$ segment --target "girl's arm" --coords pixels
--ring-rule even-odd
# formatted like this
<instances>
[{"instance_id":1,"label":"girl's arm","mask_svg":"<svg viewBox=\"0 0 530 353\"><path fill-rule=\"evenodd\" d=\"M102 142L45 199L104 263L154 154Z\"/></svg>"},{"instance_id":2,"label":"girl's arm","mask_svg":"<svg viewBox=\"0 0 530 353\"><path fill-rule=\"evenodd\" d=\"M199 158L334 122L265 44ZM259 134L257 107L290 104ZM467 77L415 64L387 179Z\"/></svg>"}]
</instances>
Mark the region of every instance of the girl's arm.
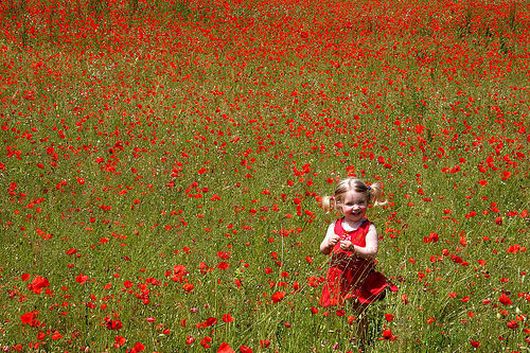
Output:
<instances>
[{"instance_id":1,"label":"girl's arm","mask_svg":"<svg viewBox=\"0 0 530 353\"><path fill-rule=\"evenodd\" d=\"M340 238L339 236L335 234L334 229L334 223L333 223L331 224L330 224L326 232L326 234L323 240L320 245L320 250L323 254L328 255L331 251Z\"/></svg>"},{"instance_id":2,"label":"girl's arm","mask_svg":"<svg viewBox=\"0 0 530 353\"><path fill-rule=\"evenodd\" d=\"M349 244L345 244L343 250L349 250L353 251L356 256L359 256L367 259L371 259L376 257L378 250L378 237L376 227L372 224L371 224L365 239L366 241L366 246L362 247L355 245L348 241Z\"/></svg>"}]
</instances>

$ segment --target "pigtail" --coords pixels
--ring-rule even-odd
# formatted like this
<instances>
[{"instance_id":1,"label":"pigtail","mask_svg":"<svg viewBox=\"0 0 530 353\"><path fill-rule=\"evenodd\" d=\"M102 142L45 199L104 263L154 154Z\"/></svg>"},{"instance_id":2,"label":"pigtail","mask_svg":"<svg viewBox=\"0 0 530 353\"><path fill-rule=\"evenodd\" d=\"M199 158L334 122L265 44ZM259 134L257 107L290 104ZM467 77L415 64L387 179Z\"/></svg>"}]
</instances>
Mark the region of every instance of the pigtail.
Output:
<instances>
[{"instance_id":1,"label":"pigtail","mask_svg":"<svg viewBox=\"0 0 530 353\"><path fill-rule=\"evenodd\" d=\"M376 206L381 206L386 204L387 200L383 198L383 195L382 184L378 182L374 183L369 186L367 186L367 191L370 197L370 201Z\"/></svg>"},{"instance_id":2,"label":"pigtail","mask_svg":"<svg viewBox=\"0 0 530 353\"><path fill-rule=\"evenodd\" d=\"M324 197L320 197L318 201L320 207L327 213L332 212L330 211L335 210L336 206L335 196L334 198L334 196L322 196Z\"/></svg>"}]
</instances>

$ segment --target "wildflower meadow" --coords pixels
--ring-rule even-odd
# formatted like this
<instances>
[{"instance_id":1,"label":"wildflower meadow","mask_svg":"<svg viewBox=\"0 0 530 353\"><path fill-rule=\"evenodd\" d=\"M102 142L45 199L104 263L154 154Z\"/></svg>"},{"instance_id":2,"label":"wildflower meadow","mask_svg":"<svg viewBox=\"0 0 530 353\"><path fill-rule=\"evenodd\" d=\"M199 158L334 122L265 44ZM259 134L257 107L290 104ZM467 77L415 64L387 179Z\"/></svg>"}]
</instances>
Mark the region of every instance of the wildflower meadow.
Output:
<instances>
[{"instance_id":1,"label":"wildflower meadow","mask_svg":"<svg viewBox=\"0 0 530 353\"><path fill-rule=\"evenodd\" d=\"M4 0L0 8L0 352L358 352L349 335L358 318L347 308L322 308L318 303L329 259L318 250L328 224L337 217L318 208L318 197L331 194L338 179L349 176L383 184L387 204L367 210L379 233L378 268L399 288L369 308L370 340L364 352L530 352L529 217L529 79L530 3L522 0L435 0L431 1L341 0Z\"/></svg>"}]
</instances>

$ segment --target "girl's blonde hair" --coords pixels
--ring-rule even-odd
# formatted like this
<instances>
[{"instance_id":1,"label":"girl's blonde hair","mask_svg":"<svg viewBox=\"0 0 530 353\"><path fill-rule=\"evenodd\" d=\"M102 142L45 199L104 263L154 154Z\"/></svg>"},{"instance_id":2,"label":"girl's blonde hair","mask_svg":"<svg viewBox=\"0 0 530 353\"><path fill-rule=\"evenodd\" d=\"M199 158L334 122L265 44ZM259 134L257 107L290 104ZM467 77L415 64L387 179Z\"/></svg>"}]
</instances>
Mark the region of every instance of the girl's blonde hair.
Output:
<instances>
[{"instance_id":1,"label":"girl's blonde hair","mask_svg":"<svg viewBox=\"0 0 530 353\"><path fill-rule=\"evenodd\" d=\"M387 201L382 199L382 184L377 182L370 185L365 184L362 180L353 178L345 178L338 182L334 192L333 196L323 196L320 201L322 209L327 212L334 210L338 210L342 203L347 192L354 190L357 192L366 194L367 199L369 203L373 202L374 205L383 205L387 203Z\"/></svg>"}]
</instances>

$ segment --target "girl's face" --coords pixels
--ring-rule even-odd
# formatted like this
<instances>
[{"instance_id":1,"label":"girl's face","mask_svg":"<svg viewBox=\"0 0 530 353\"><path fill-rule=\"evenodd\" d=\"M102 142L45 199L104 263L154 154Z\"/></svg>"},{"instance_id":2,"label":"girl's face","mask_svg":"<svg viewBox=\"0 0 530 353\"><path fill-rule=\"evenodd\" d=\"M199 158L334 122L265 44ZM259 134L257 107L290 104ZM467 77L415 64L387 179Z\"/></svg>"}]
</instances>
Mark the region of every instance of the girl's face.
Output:
<instances>
[{"instance_id":1,"label":"girl's face","mask_svg":"<svg viewBox=\"0 0 530 353\"><path fill-rule=\"evenodd\" d=\"M354 190L349 190L344 196L343 201L341 205L341 210L347 220L351 222L358 222L364 218L365 216L368 205L368 198L366 194L358 192Z\"/></svg>"}]
</instances>

